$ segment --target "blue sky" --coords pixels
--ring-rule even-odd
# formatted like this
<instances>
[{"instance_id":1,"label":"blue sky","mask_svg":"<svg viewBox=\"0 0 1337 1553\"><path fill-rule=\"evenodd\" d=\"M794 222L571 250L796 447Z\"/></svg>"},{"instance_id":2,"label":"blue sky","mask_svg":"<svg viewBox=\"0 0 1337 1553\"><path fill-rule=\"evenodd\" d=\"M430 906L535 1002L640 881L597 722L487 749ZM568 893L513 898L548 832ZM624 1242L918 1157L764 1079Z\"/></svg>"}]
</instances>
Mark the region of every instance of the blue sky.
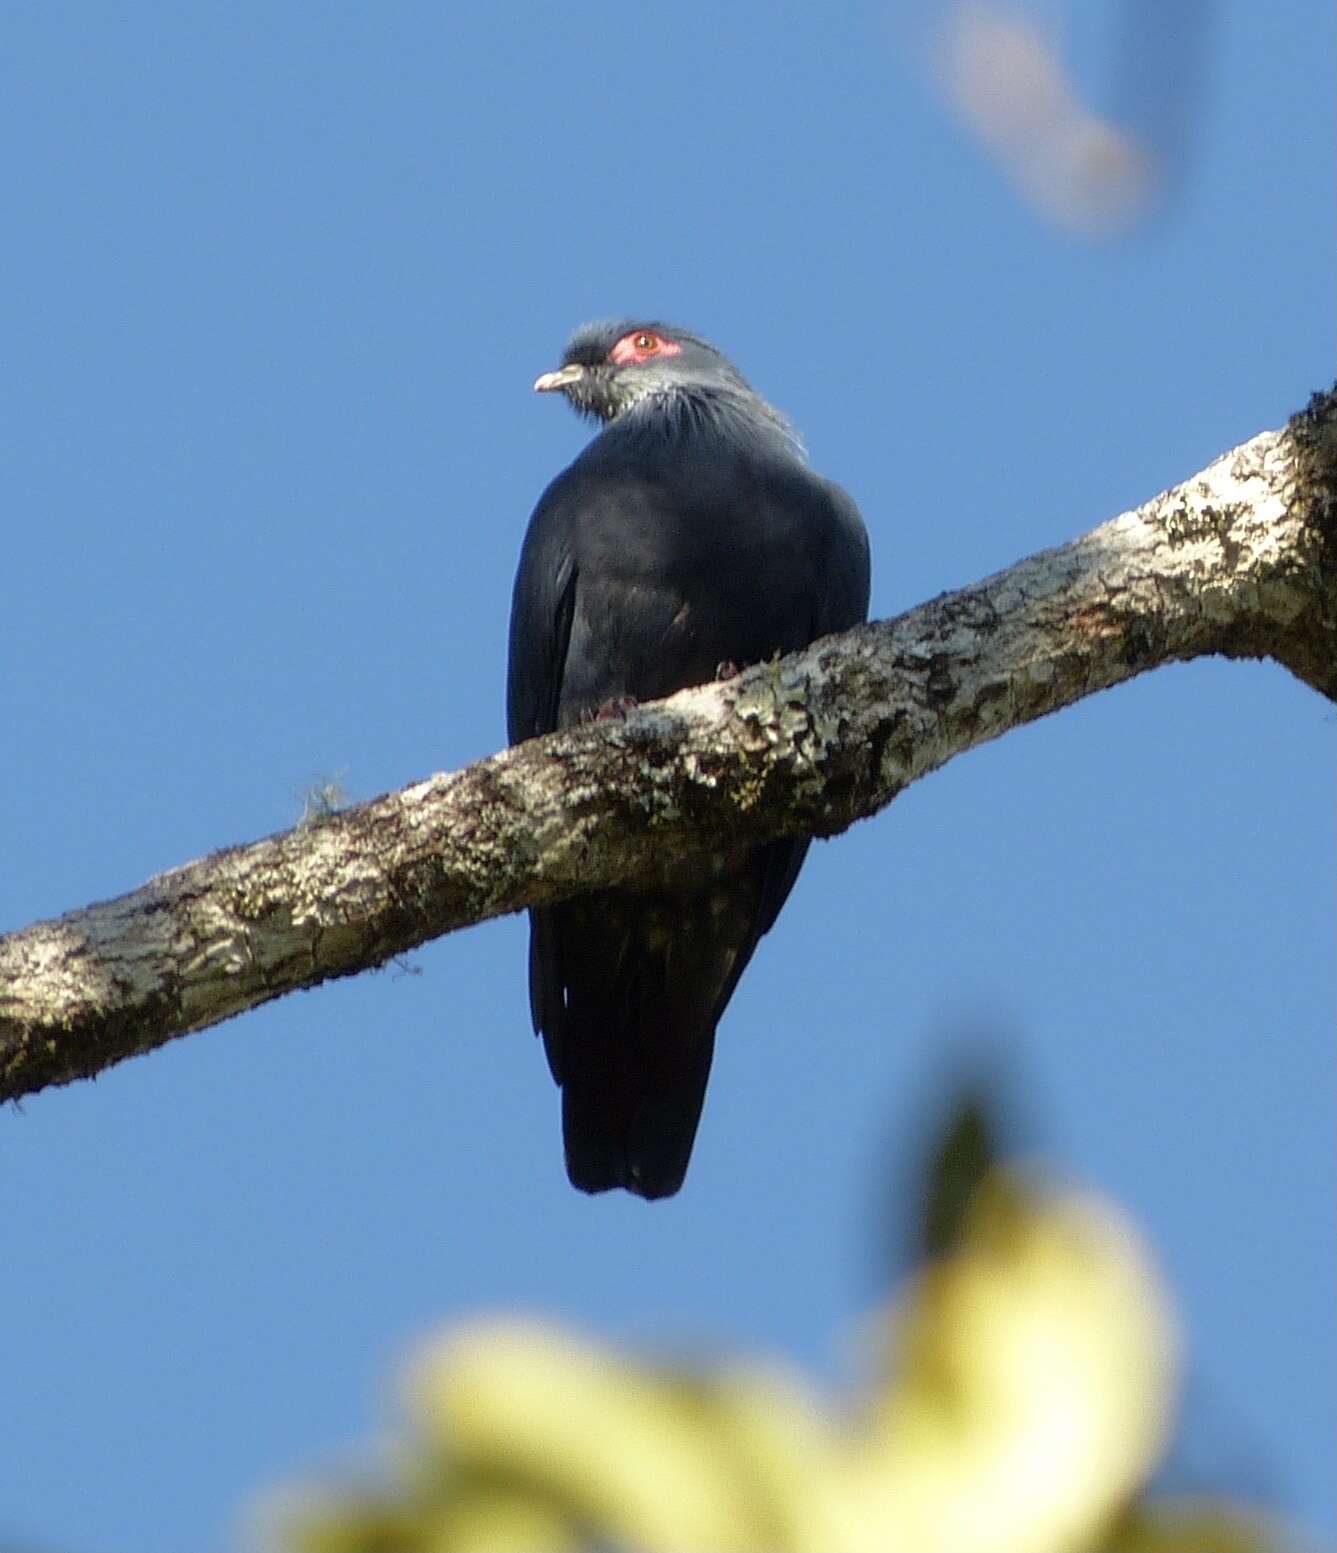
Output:
<instances>
[{"instance_id":1,"label":"blue sky","mask_svg":"<svg viewBox=\"0 0 1337 1553\"><path fill-rule=\"evenodd\" d=\"M1146 79L1188 82L1165 140L1181 162L1156 219L1103 246L1064 235L1024 203L936 98L905 29L933 14L915 6L15 5L5 9L0 81L6 220L0 426L6 496L0 928L124 892L165 867L293 824L309 784L333 777L364 799L499 747L510 578L532 502L588 433L530 386L582 319L641 310L711 335L802 429L816 466L855 494L873 537L875 614L888 615L1095 526L1284 418L1333 377L1331 186L1334 13L1320 0L1202 7L1205 34L1170 70L1147 44ZM1177 1482L1265 1499L1330 1541L1336 1534L1337 1215L1333 1215L1334 709L1273 665L1201 662L1151 675L959 760L814 857L728 1012L688 1186L668 1204L577 1196L562 1176L557 1095L527 1021L524 924L508 919L427 947L404 966L294 997L0 1117L6 1274L0 1287L6 1449L0 1455L0 1541L101 1553L229 1546L257 1490L347 1461L391 1420L392 1366L437 1323L489 1308L541 1311L665 1352L774 1351L831 1384L848 1378L850 1326L880 1294L911 1223L909 1181L950 1077L978 1056L1015 1100L1021 1144L1120 1200L1142 1223L1179 1297L1190 1354ZM1111 3L1082 8L1071 50L1091 102L1158 122Z\"/></svg>"}]
</instances>

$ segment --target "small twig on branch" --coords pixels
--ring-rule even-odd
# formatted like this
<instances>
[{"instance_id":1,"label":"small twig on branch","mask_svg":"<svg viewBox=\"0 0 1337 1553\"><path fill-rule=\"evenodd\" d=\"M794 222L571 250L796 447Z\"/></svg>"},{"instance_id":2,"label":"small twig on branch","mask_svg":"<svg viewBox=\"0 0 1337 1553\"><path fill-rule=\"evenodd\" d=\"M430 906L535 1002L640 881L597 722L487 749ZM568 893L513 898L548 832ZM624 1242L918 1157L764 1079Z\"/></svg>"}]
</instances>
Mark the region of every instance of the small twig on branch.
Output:
<instances>
[{"instance_id":1,"label":"small twig on branch","mask_svg":"<svg viewBox=\"0 0 1337 1553\"><path fill-rule=\"evenodd\" d=\"M184 865L121 897L0 938L0 1100L84 1076L297 989L372 968L441 934L506 913L634 879L654 861L791 832L830 836L883 808L913 781L985 741L1160 665L1211 654L1272 658L1337 701L1337 393L1320 396L1284 430L1257 436L1182 485L1077 540L895 618L819 642L804 652L606 722L547 737L277 836Z\"/></svg>"}]
</instances>

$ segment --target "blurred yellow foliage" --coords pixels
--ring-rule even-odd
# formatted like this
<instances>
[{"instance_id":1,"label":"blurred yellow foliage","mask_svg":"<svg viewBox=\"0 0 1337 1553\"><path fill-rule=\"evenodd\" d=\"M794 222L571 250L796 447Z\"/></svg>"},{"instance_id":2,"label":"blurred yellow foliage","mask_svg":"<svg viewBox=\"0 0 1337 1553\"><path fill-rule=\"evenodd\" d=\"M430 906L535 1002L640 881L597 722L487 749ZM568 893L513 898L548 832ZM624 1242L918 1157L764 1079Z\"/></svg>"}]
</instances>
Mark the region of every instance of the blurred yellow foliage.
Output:
<instances>
[{"instance_id":1,"label":"blurred yellow foliage","mask_svg":"<svg viewBox=\"0 0 1337 1553\"><path fill-rule=\"evenodd\" d=\"M1134 1231L1110 1206L1090 1197L1044 1192L1017 1175L994 1169L973 1195L950 1252L918 1275L883 1322L879 1374L862 1406L838 1416L797 1383L768 1368L731 1366L706 1374L650 1367L539 1323L494 1320L451 1334L429 1348L412 1367L408 1392L414 1434L397 1492L315 1495L280 1516L284 1546L305 1553L376 1553L381 1550L493 1553L616 1547L682 1553L785 1553L1092 1553L1103 1547L1126 1553L1246 1553L1276 1545L1263 1525L1216 1504L1133 1507L1163 1448L1176 1384L1177 1333L1160 1283Z\"/></svg>"}]
</instances>

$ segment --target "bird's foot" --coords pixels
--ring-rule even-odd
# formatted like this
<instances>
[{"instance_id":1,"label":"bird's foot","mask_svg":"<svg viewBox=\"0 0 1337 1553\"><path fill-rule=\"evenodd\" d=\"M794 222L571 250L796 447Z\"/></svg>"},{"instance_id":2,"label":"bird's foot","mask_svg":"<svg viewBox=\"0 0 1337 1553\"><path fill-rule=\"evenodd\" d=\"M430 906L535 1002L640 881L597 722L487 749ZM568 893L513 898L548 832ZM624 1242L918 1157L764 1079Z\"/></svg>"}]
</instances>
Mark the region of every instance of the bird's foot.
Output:
<instances>
[{"instance_id":1,"label":"bird's foot","mask_svg":"<svg viewBox=\"0 0 1337 1553\"><path fill-rule=\"evenodd\" d=\"M636 709L639 704L635 696L623 695L610 698L594 708L585 710L581 720L590 723L625 719L630 712Z\"/></svg>"},{"instance_id":2,"label":"bird's foot","mask_svg":"<svg viewBox=\"0 0 1337 1553\"><path fill-rule=\"evenodd\" d=\"M722 682L737 676L740 672L739 665L731 660L723 660L716 666L715 678L717 682Z\"/></svg>"}]
</instances>

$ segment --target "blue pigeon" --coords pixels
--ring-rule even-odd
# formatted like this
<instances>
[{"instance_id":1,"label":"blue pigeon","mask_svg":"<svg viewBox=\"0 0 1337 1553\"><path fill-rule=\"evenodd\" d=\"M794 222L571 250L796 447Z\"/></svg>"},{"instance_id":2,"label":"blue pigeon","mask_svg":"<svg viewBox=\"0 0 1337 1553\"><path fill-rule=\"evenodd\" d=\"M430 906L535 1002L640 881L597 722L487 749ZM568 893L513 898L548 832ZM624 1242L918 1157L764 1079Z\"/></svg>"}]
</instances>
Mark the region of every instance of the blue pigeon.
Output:
<instances>
[{"instance_id":1,"label":"blue pigeon","mask_svg":"<svg viewBox=\"0 0 1337 1553\"><path fill-rule=\"evenodd\" d=\"M811 472L794 430L707 340L668 323L627 320L585 326L574 335L558 369L538 377L536 391L559 393L603 429L538 500L524 540L513 594L507 691L508 735L513 744L713 680L865 621L869 595L869 543L857 506L839 486ZM561 1094L566 1163L571 1183L590 1193L620 1187L650 1200L673 1195L682 1185L700 1117L719 1021L760 938L771 928L797 877L809 842L785 838L666 864L650 879L531 911L530 1008Z\"/></svg>"}]
</instances>

